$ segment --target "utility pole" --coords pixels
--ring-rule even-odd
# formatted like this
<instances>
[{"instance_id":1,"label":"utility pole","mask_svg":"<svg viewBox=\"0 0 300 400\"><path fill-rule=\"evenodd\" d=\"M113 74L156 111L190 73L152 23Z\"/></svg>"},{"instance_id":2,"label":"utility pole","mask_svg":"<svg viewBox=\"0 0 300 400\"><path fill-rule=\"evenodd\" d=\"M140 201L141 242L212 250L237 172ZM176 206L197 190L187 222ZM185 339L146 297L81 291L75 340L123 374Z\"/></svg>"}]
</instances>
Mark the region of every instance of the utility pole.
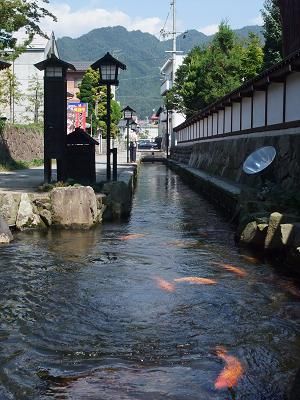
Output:
<instances>
[{"instance_id":1,"label":"utility pole","mask_svg":"<svg viewBox=\"0 0 300 400\"><path fill-rule=\"evenodd\" d=\"M177 47L177 36L176 15L176 0L171 0L171 4L173 7L173 30L172 34L173 38L172 61L172 87L174 86L175 80L176 61ZM174 124L173 117L173 113L171 113L171 147L175 147L175 138L173 132ZM167 141L169 142L169 131ZM167 113L167 118L169 118L169 113ZM169 144L168 142L168 146L169 148ZM169 126L169 121L168 124ZM168 153L167 156L168 158Z\"/></svg>"}]
</instances>

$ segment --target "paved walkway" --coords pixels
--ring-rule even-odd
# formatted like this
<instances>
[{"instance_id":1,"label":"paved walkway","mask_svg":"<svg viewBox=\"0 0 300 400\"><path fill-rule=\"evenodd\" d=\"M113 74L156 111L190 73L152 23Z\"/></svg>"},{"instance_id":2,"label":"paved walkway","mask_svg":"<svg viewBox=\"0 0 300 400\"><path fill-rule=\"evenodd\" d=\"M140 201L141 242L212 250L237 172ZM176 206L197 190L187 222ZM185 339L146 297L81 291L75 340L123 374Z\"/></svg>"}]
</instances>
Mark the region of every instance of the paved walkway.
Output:
<instances>
[{"instance_id":1,"label":"paved walkway","mask_svg":"<svg viewBox=\"0 0 300 400\"><path fill-rule=\"evenodd\" d=\"M35 192L39 186L43 184L43 179L44 175L43 166L29 169L19 170L14 171L10 172L0 172L0 191ZM106 180L106 154L100 154L102 155L96 154L96 166L97 182L104 181ZM126 159L126 152L120 152L118 155L118 178L122 180L122 174L126 174L132 172L135 164L127 164ZM57 169L53 168L53 180L57 179L56 178L56 170ZM139 157L139 152L136 156Z\"/></svg>"}]
</instances>

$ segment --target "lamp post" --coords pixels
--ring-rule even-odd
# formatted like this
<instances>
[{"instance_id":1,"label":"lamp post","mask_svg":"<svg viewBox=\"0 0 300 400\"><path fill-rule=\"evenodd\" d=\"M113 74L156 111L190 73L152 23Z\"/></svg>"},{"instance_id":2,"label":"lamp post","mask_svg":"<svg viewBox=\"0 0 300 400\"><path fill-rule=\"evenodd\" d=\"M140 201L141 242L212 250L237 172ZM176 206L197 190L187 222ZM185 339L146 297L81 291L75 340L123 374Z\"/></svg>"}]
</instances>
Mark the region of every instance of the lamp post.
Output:
<instances>
[{"instance_id":1,"label":"lamp post","mask_svg":"<svg viewBox=\"0 0 300 400\"><path fill-rule=\"evenodd\" d=\"M130 122L132 119L135 113L135 110L128 106L126 106L122 111L123 113L123 117L125 121L126 119L127 125L127 143L126 147L127 157L127 163L129 163L129 128Z\"/></svg>"},{"instance_id":2,"label":"lamp post","mask_svg":"<svg viewBox=\"0 0 300 400\"><path fill-rule=\"evenodd\" d=\"M119 69L126 70L126 65L122 63L116 59L108 52L106 55L91 65L91 68L95 70L99 69L100 78L99 83L100 87L106 85L107 89L107 119L106 117L107 135L107 180L110 181L111 179L111 165L110 161L111 149L110 145L111 135L111 85L118 86L118 77Z\"/></svg>"},{"instance_id":3,"label":"lamp post","mask_svg":"<svg viewBox=\"0 0 300 400\"><path fill-rule=\"evenodd\" d=\"M52 53L49 58L34 65L36 68L44 72L44 183L51 183L51 159L57 159L57 181L64 181L66 177L66 149L67 127L67 88L66 73L68 69L76 70L74 66L57 58L55 54Z\"/></svg>"}]
</instances>

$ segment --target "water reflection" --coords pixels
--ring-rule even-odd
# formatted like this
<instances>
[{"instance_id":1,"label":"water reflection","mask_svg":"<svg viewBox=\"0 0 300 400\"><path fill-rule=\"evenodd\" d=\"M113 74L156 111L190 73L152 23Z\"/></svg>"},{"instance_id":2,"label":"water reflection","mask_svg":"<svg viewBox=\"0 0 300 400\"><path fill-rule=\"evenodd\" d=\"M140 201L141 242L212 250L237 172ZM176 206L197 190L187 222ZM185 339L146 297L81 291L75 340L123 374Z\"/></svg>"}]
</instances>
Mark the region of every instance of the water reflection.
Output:
<instances>
[{"instance_id":1,"label":"water reflection","mask_svg":"<svg viewBox=\"0 0 300 400\"><path fill-rule=\"evenodd\" d=\"M90 231L55 231L36 233L20 233L13 244L0 249L0 282L2 289L0 297L1 326L0 331L0 399L70 399L205 400L224 399L266 400L283 400L298 366L299 358L300 324L298 286L292 278L278 272L251 253L240 252L235 248L232 229L208 203L184 185L179 178L163 166L147 165L142 168L129 223L107 224Z\"/></svg>"}]
</instances>

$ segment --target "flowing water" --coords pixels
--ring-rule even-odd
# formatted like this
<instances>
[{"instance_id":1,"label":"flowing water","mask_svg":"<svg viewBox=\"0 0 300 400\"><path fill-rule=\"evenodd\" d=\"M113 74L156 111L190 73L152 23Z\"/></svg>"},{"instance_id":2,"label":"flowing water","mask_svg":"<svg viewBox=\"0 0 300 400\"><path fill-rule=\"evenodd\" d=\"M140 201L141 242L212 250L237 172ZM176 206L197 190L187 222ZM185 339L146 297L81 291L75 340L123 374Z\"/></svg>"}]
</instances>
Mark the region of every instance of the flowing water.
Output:
<instances>
[{"instance_id":1,"label":"flowing water","mask_svg":"<svg viewBox=\"0 0 300 400\"><path fill-rule=\"evenodd\" d=\"M202 198L182 183L181 179L162 165L144 165L141 169L130 220L121 224L107 224L87 232L56 231L19 233L12 245L0 247L0 311L1 315L0 338L0 399L18 399L185 400L235 399L270 400L284 399L299 365L300 353L300 325L299 304L300 292L292 278L277 271L269 265L235 247L232 227Z\"/></svg>"}]
</instances>

